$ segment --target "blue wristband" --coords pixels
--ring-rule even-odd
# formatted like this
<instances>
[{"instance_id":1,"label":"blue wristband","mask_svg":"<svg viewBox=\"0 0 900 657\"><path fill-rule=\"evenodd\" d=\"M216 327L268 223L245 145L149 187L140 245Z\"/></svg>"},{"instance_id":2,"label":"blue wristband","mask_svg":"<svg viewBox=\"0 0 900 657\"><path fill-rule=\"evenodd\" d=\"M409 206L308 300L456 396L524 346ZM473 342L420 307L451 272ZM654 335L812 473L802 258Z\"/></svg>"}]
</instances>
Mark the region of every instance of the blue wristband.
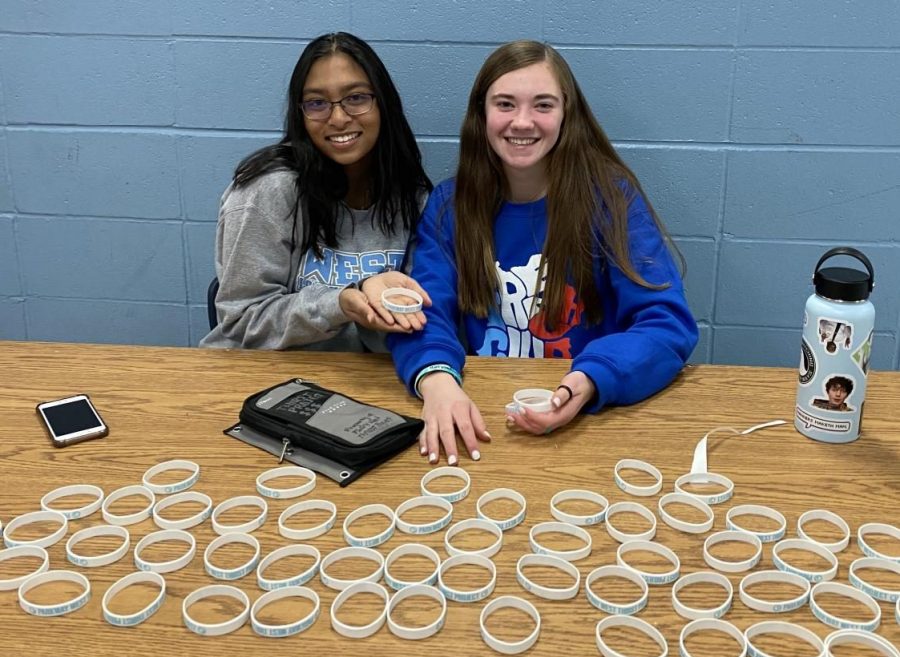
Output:
<instances>
[{"instance_id":1,"label":"blue wristband","mask_svg":"<svg viewBox=\"0 0 900 657\"><path fill-rule=\"evenodd\" d=\"M416 376L413 387L416 394L419 398L423 398L419 391L419 385L421 381L426 375L437 372L441 372L449 374L455 379L458 385L462 386L462 378L459 372L451 366L444 363L435 363L427 366L421 369Z\"/></svg>"}]
</instances>

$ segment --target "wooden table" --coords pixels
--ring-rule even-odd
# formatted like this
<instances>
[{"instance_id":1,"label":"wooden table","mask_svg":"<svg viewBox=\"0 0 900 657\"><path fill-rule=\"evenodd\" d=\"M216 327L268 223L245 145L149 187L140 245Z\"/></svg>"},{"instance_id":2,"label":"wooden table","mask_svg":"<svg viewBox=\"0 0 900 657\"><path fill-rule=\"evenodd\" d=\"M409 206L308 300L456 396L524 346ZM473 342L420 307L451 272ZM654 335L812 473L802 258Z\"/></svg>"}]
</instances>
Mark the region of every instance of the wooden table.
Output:
<instances>
[{"instance_id":1,"label":"wooden table","mask_svg":"<svg viewBox=\"0 0 900 657\"><path fill-rule=\"evenodd\" d=\"M0 342L0 464L0 521L37 509L42 495L64 484L93 483L107 491L138 482L149 466L171 458L193 459L203 468L196 490L208 493L216 504L234 495L255 494L255 476L276 464L271 456L221 434L235 419L245 396L295 375L414 416L421 404L403 391L386 356L312 353L276 353ZM689 471L695 443L709 430L724 424L742 428L771 419L792 419L796 372L785 369L708 366L689 367L669 389L643 403L582 418L546 438L515 434L505 428L503 406L518 387L553 387L569 366L565 361L472 358L467 365L465 387L482 410L495 440L482 448L482 461L462 460L473 481L470 495L455 505L454 520L474 517L477 496L496 487L513 487L528 498L527 521L505 534L503 548L495 558L499 577L494 595L515 594L533 602L542 614L541 636L529 655L597 655L593 628L605 615L589 604L582 588L572 601L546 601L522 590L515 578L515 560L529 551L528 528L551 518L548 502L556 491L586 487L614 501L632 499L655 511L659 495L642 499L627 496L614 485L613 466L622 458L642 459L659 467L664 477L663 492L671 491L676 477ZM100 600L110 584L135 569L131 554L110 566L80 570L91 580L93 595L86 607L61 618L33 618L19 608L15 591L0 592L0 625L6 654L160 655L291 654L332 655L364 650L368 655L395 655L408 650L425 655L490 654L477 629L481 604L450 603L445 626L435 637L415 643L398 639L385 628L369 639L355 641L338 636L330 627L329 610L336 593L315 580L310 585L321 596L322 614L310 630L289 639L263 639L247 625L227 637L199 637L183 627L181 605L188 592L215 581L204 572L201 552L215 536L208 521L190 531L197 537L198 555L187 568L167 575L168 596L161 610L136 629L114 628L102 619ZM861 555L855 539L856 527L865 522L900 524L900 373L871 374L863 438L844 446L821 444L800 436L790 423L746 436L710 439L709 469L730 477L737 487L733 500L715 507L715 530L724 529L726 508L743 503L768 504L786 515L789 536L795 536L797 517L806 510L825 507L845 518L855 533L850 547L840 554L838 581L846 582L849 563ZM310 542L324 554L344 545L340 524L351 510L370 501L392 506L419 494L419 479L430 468L413 448L343 489L322 476L311 496L336 502L339 522L329 533ZM36 402L87 392L111 428L109 437L60 449L52 448L34 414ZM672 610L670 585L651 587L649 606L638 615L663 631L671 654L678 654L678 633L686 622ZM679 553L683 574L708 569L702 558L702 536L680 533L660 522L656 539ZM748 610L735 595L734 606L725 618L742 630L761 620L791 620L824 637L831 630L815 619L808 607L778 617ZM590 528L594 552L577 564L583 578L597 566L614 563L618 545L601 525ZM278 534L276 517L291 501L273 500L266 524L255 533L265 554L289 542ZM493 618L491 627L507 639L523 638L529 631L522 614L503 612ZM659 655L652 643L630 633L612 633L610 639L629 655ZM900 646L900 632L892 607L883 602L880 635ZM697 655L727 656L734 647L708 638L692 643ZM62 541L49 549L53 569L69 567ZM436 607L409 603L405 618L434 616ZM253 601L261 594L253 574L236 582ZM149 520L131 526L132 545L157 527ZM348 616L374 614L369 600L344 608ZM70 531L103 523L99 513L71 523ZM379 549L384 553L414 538L399 532ZM780 656L813 654L788 642L777 649ZM442 533L419 538L444 556ZM900 558L900 544L886 540L881 548ZM772 568L770 543L757 569ZM9 563L0 563L0 577L15 575ZM207 605L196 613L216 615L216 605ZM741 574L729 575L736 592ZM884 583L900 589L900 577ZM558 535L549 544L567 547ZM624 529L635 520L622 517Z\"/></svg>"}]
</instances>

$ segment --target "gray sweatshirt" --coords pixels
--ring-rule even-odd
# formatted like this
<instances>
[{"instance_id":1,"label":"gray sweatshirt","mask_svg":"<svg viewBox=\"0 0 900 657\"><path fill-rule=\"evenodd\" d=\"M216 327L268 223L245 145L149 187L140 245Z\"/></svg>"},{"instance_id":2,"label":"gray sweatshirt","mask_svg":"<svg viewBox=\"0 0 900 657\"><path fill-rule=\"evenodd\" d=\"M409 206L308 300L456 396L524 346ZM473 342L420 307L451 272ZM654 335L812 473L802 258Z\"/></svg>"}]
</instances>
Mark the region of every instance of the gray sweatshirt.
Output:
<instances>
[{"instance_id":1,"label":"gray sweatshirt","mask_svg":"<svg viewBox=\"0 0 900 657\"><path fill-rule=\"evenodd\" d=\"M400 268L409 235L400 225L395 235L386 235L372 223L374 211L343 208L339 211L337 231L338 249L322 247L324 258L318 259L312 251L301 252L303 208L298 209L295 228L291 214L296 205L295 172L276 171L261 176L242 188L227 187L221 199L216 238L216 272L221 284L215 303L219 323L200 343L200 347L278 349L304 349L328 351L385 351L384 335L363 328L350 321L341 311L338 300L340 292L349 285L374 274Z\"/></svg>"}]
</instances>

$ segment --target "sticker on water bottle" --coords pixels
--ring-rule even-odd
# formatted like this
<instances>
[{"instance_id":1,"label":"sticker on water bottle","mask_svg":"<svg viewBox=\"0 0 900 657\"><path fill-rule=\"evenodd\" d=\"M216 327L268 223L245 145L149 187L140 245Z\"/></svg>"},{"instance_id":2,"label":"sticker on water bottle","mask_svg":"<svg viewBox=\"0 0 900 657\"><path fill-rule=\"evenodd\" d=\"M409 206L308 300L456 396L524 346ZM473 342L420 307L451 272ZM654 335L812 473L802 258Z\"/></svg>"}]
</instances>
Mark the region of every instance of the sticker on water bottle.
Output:
<instances>
[{"instance_id":1,"label":"sticker on water bottle","mask_svg":"<svg viewBox=\"0 0 900 657\"><path fill-rule=\"evenodd\" d=\"M802 385L808 385L815 377L817 366L814 352L804 337L801 342L801 360L799 374L799 383Z\"/></svg>"},{"instance_id":2,"label":"sticker on water bottle","mask_svg":"<svg viewBox=\"0 0 900 657\"><path fill-rule=\"evenodd\" d=\"M852 427L850 421L842 421L825 419L811 414L798 405L796 408L796 419L807 429L814 428L824 432L841 433L849 433Z\"/></svg>"},{"instance_id":3,"label":"sticker on water bottle","mask_svg":"<svg viewBox=\"0 0 900 657\"><path fill-rule=\"evenodd\" d=\"M831 355L836 354L839 348L849 349L852 342L852 338L853 328L852 324L833 319L825 318L820 318L818 325L818 334L821 342L826 352Z\"/></svg>"},{"instance_id":4,"label":"sticker on water bottle","mask_svg":"<svg viewBox=\"0 0 900 657\"><path fill-rule=\"evenodd\" d=\"M813 398L810 403L813 407L830 411L843 412L854 412L856 409L848 403L855 386L854 380L850 376L836 375L828 378L825 382L825 397Z\"/></svg>"},{"instance_id":5,"label":"sticker on water bottle","mask_svg":"<svg viewBox=\"0 0 900 657\"><path fill-rule=\"evenodd\" d=\"M864 377L868 374L871 355L873 332L871 331L865 340L851 355L853 360L863 373Z\"/></svg>"}]
</instances>

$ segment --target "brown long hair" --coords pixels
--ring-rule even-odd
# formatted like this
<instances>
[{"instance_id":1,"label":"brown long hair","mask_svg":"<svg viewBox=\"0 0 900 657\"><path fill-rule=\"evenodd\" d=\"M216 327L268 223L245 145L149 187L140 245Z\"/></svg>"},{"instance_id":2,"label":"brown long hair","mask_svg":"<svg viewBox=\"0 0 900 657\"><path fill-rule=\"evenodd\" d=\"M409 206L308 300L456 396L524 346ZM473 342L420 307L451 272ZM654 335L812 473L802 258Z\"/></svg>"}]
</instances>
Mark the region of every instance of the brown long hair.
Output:
<instances>
[{"instance_id":1,"label":"brown long hair","mask_svg":"<svg viewBox=\"0 0 900 657\"><path fill-rule=\"evenodd\" d=\"M628 207L636 194L643 196L652 217L670 249L678 256L683 269L684 261L645 195L636 176L619 156L595 118L566 61L552 46L533 41L521 40L505 44L492 53L481 67L471 91L461 133L455 196L455 252L458 269L458 298L461 311L483 318L496 303L500 281L494 264L493 223L509 190L501 162L487 141L485 100L489 87L502 75L537 63L548 62L563 92L563 120L558 141L548 155L547 234L540 261L538 281L547 276L540 307L547 329L554 330L563 319L567 275L571 277L589 323L598 323L602 318L602 306L594 276L596 246L604 258L619 267L630 280L649 289L665 289L669 283L656 284L645 280L634 268L629 250Z\"/></svg>"}]
</instances>

